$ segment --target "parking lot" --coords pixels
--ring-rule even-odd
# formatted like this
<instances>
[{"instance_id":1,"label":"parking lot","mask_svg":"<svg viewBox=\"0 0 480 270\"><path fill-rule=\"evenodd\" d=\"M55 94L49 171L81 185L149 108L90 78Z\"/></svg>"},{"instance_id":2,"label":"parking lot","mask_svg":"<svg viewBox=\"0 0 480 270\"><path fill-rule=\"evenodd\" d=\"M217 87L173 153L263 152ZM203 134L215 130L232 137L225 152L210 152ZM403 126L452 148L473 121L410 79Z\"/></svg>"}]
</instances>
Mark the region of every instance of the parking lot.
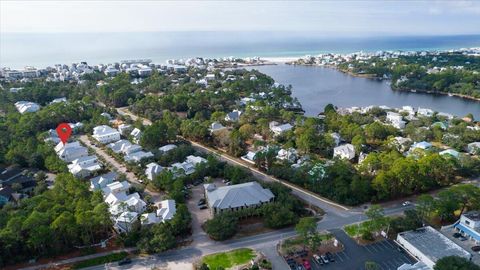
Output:
<instances>
[{"instance_id":1,"label":"parking lot","mask_svg":"<svg viewBox=\"0 0 480 270\"><path fill-rule=\"evenodd\" d=\"M188 209L191 214L192 218L192 227L193 233L192 231L193 240L201 242L207 240L208 238L207 234L203 230L201 226L207 220L211 218L210 210L206 209L199 209L198 202L201 198L204 198L204 189L202 184L191 187L191 198L187 201L187 205Z\"/></svg>"},{"instance_id":2,"label":"parking lot","mask_svg":"<svg viewBox=\"0 0 480 270\"><path fill-rule=\"evenodd\" d=\"M312 269L322 269L343 270L341 269L361 270L365 270L365 262L372 261L378 264L380 270L395 270L404 263L414 263L417 261L401 250L392 240L386 240L365 246L359 245L342 230L337 229L329 231L344 245L345 249L341 252L332 255L336 261L327 264L321 265L312 262Z\"/></svg>"},{"instance_id":3,"label":"parking lot","mask_svg":"<svg viewBox=\"0 0 480 270\"><path fill-rule=\"evenodd\" d=\"M473 240L469 239L463 240L462 242L461 238L456 238L452 235L458 231L455 228L451 227L445 227L441 229L441 233L467 251L472 254L472 261L477 264L480 264L480 253L478 252L473 252L471 248L474 246L478 246Z\"/></svg>"}]
</instances>

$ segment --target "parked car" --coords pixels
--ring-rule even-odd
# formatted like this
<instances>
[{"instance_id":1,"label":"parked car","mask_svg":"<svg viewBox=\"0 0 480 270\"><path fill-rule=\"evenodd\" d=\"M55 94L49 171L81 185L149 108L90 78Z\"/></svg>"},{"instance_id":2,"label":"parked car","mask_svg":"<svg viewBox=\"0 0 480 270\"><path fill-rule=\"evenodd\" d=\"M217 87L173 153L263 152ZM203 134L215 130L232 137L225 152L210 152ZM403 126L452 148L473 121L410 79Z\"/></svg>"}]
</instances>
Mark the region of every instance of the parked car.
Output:
<instances>
[{"instance_id":1,"label":"parked car","mask_svg":"<svg viewBox=\"0 0 480 270\"><path fill-rule=\"evenodd\" d=\"M297 265L297 270L306 270L304 266L300 264Z\"/></svg>"},{"instance_id":2,"label":"parked car","mask_svg":"<svg viewBox=\"0 0 480 270\"><path fill-rule=\"evenodd\" d=\"M315 254L313 256L313 260L317 263L321 265L325 264L324 263L322 259L321 259L319 255Z\"/></svg>"},{"instance_id":3,"label":"parked car","mask_svg":"<svg viewBox=\"0 0 480 270\"><path fill-rule=\"evenodd\" d=\"M475 252L480 252L480 246L475 246L471 247L471 250Z\"/></svg>"},{"instance_id":4,"label":"parked car","mask_svg":"<svg viewBox=\"0 0 480 270\"><path fill-rule=\"evenodd\" d=\"M462 236L458 239L461 241L465 241L468 240L466 237Z\"/></svg>"},{"instance_id":5,"label":"parked car","mask_svg":"<svg viewBox=\"0 0 480 270\"><path fill-rule=\"evenodd\" d=\"M411 202L410 201L406 201L402 203L403 206L407 206L411 204Z\"/></svg>"},{"instance_id":6,"label":"parked car","mask_svg":"<svg viewBox=\"0 0 480 270\"><path fill-rule=\"evenodd\" d=\"M119 266L129 264L132 262L130 258L125 258L121 260L118 262L118 264Z\"/></svg>"},{"instance_id":7,"label":"parked car","mask_svg":"<svg viewBox=\"0 0 480 270\"><path fill-rule=\"evenodd\" d=\"M206 204L206 200L203 198L202 198L198 201L197 205L199 206L205 204Z\"/></svg>"},{"instance_id":8,"label":"parked car","mask_svg":"<svg viewBox=\"0 0 480 270\"><path fill-rule=\"evenodd\" d=\"M335 260L333 254L329 252L326 252L325 254L330 262L335 262Z\"/></svg>"},{"instance_id":9,"label":"parked car","mask_svg":"<svg viewBox=\"0 0 480 270\"><path fill-rule=\"evenodd\" d=\"M207 209L208 208L207 205L203 204L204 205L200 205L199 208L199 209L204 210L202 209Z\"/></svg>"},{"instance_id":10,"label":"parked car","mask_svg":"<svg viewBox=\"0 0 480 270\"><path fill-rule=\"evenodd\" d=\"M329 261L327 257L328 256L322 255L321 256L321 257L325 264L329 263Z\"/></svg>"},{"instance_id":11,"label":"parked car","mask_svg":"<svg viewBox=\"0 0 480 270\"><path fill-rule=\"evenodd\" d=\"M309 261L308 260L304 260L306 261L303 261L303 265L306 270L311 270L311 266Z\"/></svg>"},{"instance_id":12,"label":"parked car","mask_svg":"<svg viewBox=\"0 0 480 270\"><path fill-rule=\"evenodd\" d=\"M458 238L462 236L462 234L457 232L452 235L454 238Z\"/></svg>"}]
</instances>

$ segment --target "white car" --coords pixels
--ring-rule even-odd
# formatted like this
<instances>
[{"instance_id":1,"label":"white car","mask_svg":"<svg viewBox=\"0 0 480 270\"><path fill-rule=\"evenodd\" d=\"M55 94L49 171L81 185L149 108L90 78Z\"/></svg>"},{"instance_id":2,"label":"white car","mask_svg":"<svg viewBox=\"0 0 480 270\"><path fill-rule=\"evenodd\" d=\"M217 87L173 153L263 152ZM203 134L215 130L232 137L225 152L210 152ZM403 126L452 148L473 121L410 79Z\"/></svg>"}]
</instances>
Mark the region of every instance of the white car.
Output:
<instances>
[{"instance_id":1,"label":"white car","mask_svg":"<svg viewBox=\"0 0 480 270\"><path fill-rule=\"evenodd\" d=\"M402 203L403 206L407 206L412 204L411 203L410 201L406 201Z\"/></svg>"}]
</instances>

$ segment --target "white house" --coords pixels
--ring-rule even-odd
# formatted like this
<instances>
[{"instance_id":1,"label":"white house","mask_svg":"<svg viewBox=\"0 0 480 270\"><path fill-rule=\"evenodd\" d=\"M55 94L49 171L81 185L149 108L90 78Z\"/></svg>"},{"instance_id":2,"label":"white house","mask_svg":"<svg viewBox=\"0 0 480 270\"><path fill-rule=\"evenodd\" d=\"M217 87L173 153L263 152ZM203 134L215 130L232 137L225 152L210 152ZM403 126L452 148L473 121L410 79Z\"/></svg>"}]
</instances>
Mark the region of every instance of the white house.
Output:
<instances>
[{"instance_id":1,"label":"white house","mask_svg":"<svg viewBox=\"0 0 480 270\"><path fill-rule=\"evenodd\" d=\"M153 157L154 156L153 153L149 152L141 151L135 151L137 152L130 153L124 156L124 160L127 162L130 162L139 163L141 160Z\"/></svg>"},{"instance_id":2,"label":"white house","mask_svg":"<svg viewBox=\"0 0 480 270\"><path fill-rule=\"evenodd\" d=\"M142 225L147 225L168 221L166 220L171 220L174 216L176 212L176 208L175 201L173 200L165 200L160 202L159 209L155 212L157 213L146 213L142 215L140 219L141 219Z\"/></svg>"},{"instance_id":3,"label":"white house","mask_svg":"<svg viewBox=\"0 0 480 270\"><path fill-rule=\"evenodd\" d=\"M165 145L159 148L159 151L163 154L168 152L176 148L177 148L177 146L173 144L169 144Z\"/></svg>"},{"instance_id":4,"label":"white house","mask_svg":"<svg viewBox=\"0 0 480 270\"><path fill-rule=\"evenodd\" d=\"M269 123L269 127L270 129L274 134L276 136L280 135L294 128L293 127L293 126L288 123L280 125L278 122L274 121L273 121Z\"/></svg>"},{"instance_id":5,"label":"white house","mask_svg":"<svg viewBox=\"0 0 480 270\"><path fill-rule=\"evenodd\" d=\"M355 156L355 149L353 145L351 144L344 144L334 148L334 152L333 157L337 157L349 160L353 159Z\"/></svg>"},{"instance_id":6,"label":"white house","mask_svg":"<svg viewBox=\"0 0 480 270\"><path fill-rule=\"evenodd\" d=\"M454 228L455 228L465 236L469 238L474 241L476 245L480 245L480 211L471 211L461 215L460 220L458 221L454 224Z\"/></svg>"},{"instance_id":7,"label":"white house","mask_svg":"<svg viewBox=\"0 0 480 270\"><path fill-rule=\"evenodd\" d=\"M109 184L114 183L112 182L116 181L118 175L114 172L109 172L109 173L98 176L94 178L90 179L90 189L93 190L100 190L104 188Z\"/></svg>"},{"instance_id":8,"label":"white house","mask_svg":"<svg viewBox=\"0 0 480 270\"><path fill-rule=\"evenodd\" d=\"M280 149L278 153L277 154L276 158L280 160L285 160L291 162L295 162L297 158L298 154L298 153L295 148L290 148L288 149Z\"/></svg>"},{"instance_id":9,"label":"white house","mask_svg":"<svg viewBox=\"0 0 480 270\"><path fill-rule=\"evenodd\" d=\"M120 140L120 132L117 130L105 125L101 125L94 128L93 133L93 137L98 141L103 144L114 142Z\"/></svg>"},{"instance_id":10,"label":"white house","mask_svg":"<svg viewBox=\"0 0 480 270\"><path fill-rule=\"evenodd\" d=\"M338 146L342 140L341 135L338 133L337 132L334 132L329 134L331 136L335 143L335 146Z\"/></svg>"},{"instance_id":11,"label":"white house","mask_svg":"<svg viewBox=\"0 0 480 270\"><path fill-rule=\"evenodd\" d=\"M171 166L170 170L174 172L175 176L178 176L182 174L189 175L195 172L195 166L198 164L207 162L207 160L201 157L191 155L189 156L188 156L184 162L180 163L175 163Z\"/></svg>"},{"instance_id":12,"label":"white house","mask_svg":"<svg viewBox=\"0 0 480 270\"><path fill-rule=\"evenodd\" d=\"M140 145L136 144L129 144L131 145L126 145L123 147L122 148L120 152L124 154L125 155L132 155L130 154L134 153L138 152L142 150L142 147Z\"/></svg>"},{"instance_id":13,"label":"white house","mask_svg":"<svg viewBox=\"0 0 480 270\"><path fill-rule=\"evenodd\" d=\"M448 156L453 157L458 159L460 155L461 154L457 151L453 149L446 149L448 150L444 150L438 153L443 156Z\"/></svg>"},{"instance_id":14,"label":"white house","mask_svg":"<svg viewBox=\"0 0 480 270\"><path fill-rule=\"evenodd\" d=\"M136 128L135 128L131 131L130 136L132 136L134 144L135 143L139 143L142 133L140 129Z\"/></svg>"},{"instance_id":15,"label":"white house","mask_svg":"<svg viewBox=\"0 0 480 270\"><path fill-rule=\"evenodd\" d=\"M115 223L114 227L118 232L123 233L127 233L132 229L133 225L138 219L138 213L134 212L124 212L115 220Z\"/></svg>"},{"instance_id":16,"label":"white house","mask_svg":"<svg viewBox=\"0 0 480 270\"><path fill-rule=\"evenodd\" d=\"M115 153L119 153L123 151L122 150L127 148L133 144L130 141L121 139L115 142L113 142L107 145L108 148L113 149L111 150Z\"/></svg>"},{"instance_id":17,"label":"white house","mask_svg":"<svg viewBox=\"0 0 480 270\"><path fill-rule=\"evenodd\" d=\"M113 216L117 216L126 211L131 211L135 212L140 213L144 212L146 210L146 206L147 204L141 199L139 194L136 192L134 193L129 195L125 197L122 197L123 201L119 201L110 207L110 212Z\"/></svg>"},{"instance_id":18,"label":"white house","mask_svg":"<svg viewBox=\"0 0 480 270\"><path fill-rule=\"evenodd\" d=\"M126 181L118 182L120 181L116 181L106 185L106 187L102 188L103 193L107 196L111 194L115 194L124 193L128 191L130 187L130 184Z\"/></svg>"},{"instance_id":19,"label":"white house","mask_svg":"<svg viewBox=\"0 0 480 270\"><path fill-rule=\"evenodd\" d=\"M119 70L112 66L108 66L104 71L104 73L106 76L110 76L111 77L116 76L119 72Z\"/></svg>"},{"instance_id":20,"label":"white house","mask_svg":"<svg viewBox=\"0 0 480 270\"><path fill-rule=\"evenodd\" d=\"M80 178L86 177L97 171L99 171L102 167L100 163L98 163L97 157L93 155L91 156L84 156L74 160L68 166L69 171L76 177L82 177Z\"/></svg>"},{"instance_id":21,"label":"white house","mask_svg":"<svg viewBox=\"0 0 480 270\"><path fill-rule=\"evenodd\" d=\"M80 144L77 140L75 142L63 144L62 142L58 143L54 149L60 159L66 162L71 162L76 159L83 157L88 156L88 149Z\"/></svg>"},{"instance_id":22,"label":"white house","mask_svg":"<svg viewBox=\"0 0 480 270\"><path fill-rule=\"evenodd\" d=\"M429 149L432 147L432 144L428 142L422 141L423 142L418 142L413 144L410 149L410 151L416 149L428 150Z\"/></svg>"},{"instance_id":23,"label":"white house","mask_svg":"<svg viewBox=\"0 0 480 270\"><path fill-rule=\"evenodd\" d=\"M387 115L386 118L387 122L393 126L398 129L404 129L405 127L406 122L404 120L403 122L403 117L398 113L390 111L386 113L388 114Z\"/></svg>"},{"instance_id":24,"label":"white house","mask_svg":"<svg viewBox=\"0 0 480 270\"><path fill-rule=\"evenodd\" d=\"M472 142L467 145L467 149L468 153L473 154L480 154L480 142Z\"/></svg>"},{"instance_id":25,"label":"white house","mask_svg":"<svg viewBox=\"0 0 480 270\"><path fill-rule=\"evenodd\" d=\"M66 97L62 97L60 98L56 98L52 100L49 104L53 104L58 103L67 102L67 101Z\"/></svg>"},{"instance_id":26,"label":"white house","mask_svg":"<svg viewBox=\"0 0 480 270\"><path fill-rule=\"evenodd\" d=\"M408 150L409 149L412 142L413 141L409 138L406 138L398 136L399 137L394 137L390 143L390 147L391 146L395 147L398 151L402 153Z\"/></svg>"},{"instance_id":27,"label":"white house","mask_svg":"<svg viewBox=\"0 0 480 270\"><path fill-rule=\"evenodd\" d=\"M205 163L208 161L205 158L197 156L189 155L188 157L187 155L186 161L192 163L194 166L201 163Z\"/></svg>"},{"instance_id":28,"label":"white house","mask_svg":"<svg viewBox=\"0 0 480 270\"><path fill-rule=\"evenodd\" d=\"M255 162L255 158L256 152L250 151L248 151L246 155L242 156L241 159L250 163L254 164Z\"/></svg>"},{"instance_id":29,"label":"white house","mask_svg":"<svg viewBox=\"0 0 480 270\"><path fill-rule=\"evenodd\" d=\"M419 107L417 111L417 115L422 116L429 117L433 116L434 112L433 110L426 108L421 108Z\"/></svg>"},{"instance_id":30,"label":"white house","mask_svg":"<svg viewBox=\"0 0 480 270\"><path fill-rule=\"evenodd\" d=\"M147 164L146 167L145 174L149 180L153 180L163 169L160 165L154 162Z\"/></svg>"},{"instance_id":31,"label":"white house","mask_svg":"<svg viewBox=\"0 0 480 270\"><path fill-rule=\"evenodd\" d=\"M225 117L225 121L235 122L239 120L240 116L242 113L241 111L237 110L233 110L232 112L228 113Z\"/></svg>"},{"instance_id":32,"label":"white house","mask_svg":"<svg viewBox=\"0 0 480 270\"><path fill-rule=\"evenodd\" d=\"M29 112L35 112L39 110L40 110L40 105L37 104L37 103L25 101L19 101L14 104L18 111L22 114Z\"/></svg>"},{"instance_id":33,"label":"white house","mask_svg":"<svg viewBox=\"0 0 480 270\"><path fill-rule=\"evenodd\" d=\"M219 131L224 130L227 128L220 123L218 122L213 122L210 127L210 133L212 133L212 134Z\"/></svg>"}]
</instances>

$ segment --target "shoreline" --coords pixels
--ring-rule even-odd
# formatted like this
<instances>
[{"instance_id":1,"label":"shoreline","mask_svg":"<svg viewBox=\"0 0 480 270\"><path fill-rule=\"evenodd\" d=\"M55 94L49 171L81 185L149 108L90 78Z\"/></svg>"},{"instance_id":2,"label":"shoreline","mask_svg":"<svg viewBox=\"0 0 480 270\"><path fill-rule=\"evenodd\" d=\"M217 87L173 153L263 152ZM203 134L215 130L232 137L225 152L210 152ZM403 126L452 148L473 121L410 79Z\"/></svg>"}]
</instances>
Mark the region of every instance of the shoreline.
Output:
<instances>
[{"instance_id":1,"label":"shoreline","mask_svg":"<svg viewBox=\"0 0 480 270\"><path fill-rule=\"evenodd\" d=\"M439 95L447 95L451 97L456 97L469 100L480 102L480 98L478 98L471 96L456 93L442 92L437 92L428 90L410 89L404 89L394 88L390 83L390 89L393 91L405 92L416 93L428 94ZM344 70L338 68L337 66L327 65L320 66L312 64L297 64L289 62L284 62L284 64L290 65L309 66L324 67L334 69L338 71L347 75L360 78L364 78L374 80L387 81L391 83L391 79L385 79L376 76L372 74L359 74Z\"/></svg>"}]
</instances>

